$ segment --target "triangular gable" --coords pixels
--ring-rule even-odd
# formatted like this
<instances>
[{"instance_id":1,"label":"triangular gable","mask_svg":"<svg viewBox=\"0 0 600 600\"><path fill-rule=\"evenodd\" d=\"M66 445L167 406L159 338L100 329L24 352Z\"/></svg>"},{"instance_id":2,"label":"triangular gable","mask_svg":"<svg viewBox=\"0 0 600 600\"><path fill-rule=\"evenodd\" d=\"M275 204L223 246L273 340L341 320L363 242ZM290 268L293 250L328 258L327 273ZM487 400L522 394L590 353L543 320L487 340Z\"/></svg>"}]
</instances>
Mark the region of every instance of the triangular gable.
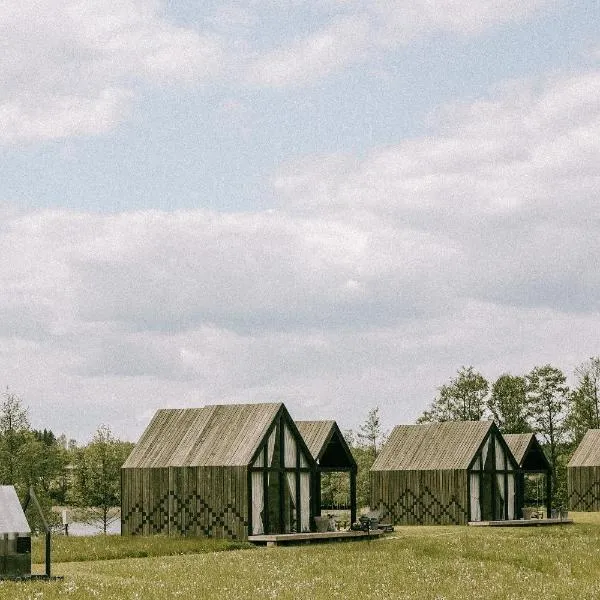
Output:
<instances>
[{"instance_id":1,"label":"triangular gable","mask_svg":"<svg viewBox=\"0 0 600 600\"><path fill-rule=\"evenodd\" d=\"M525 433L521 434L502 434L505 440L520 468L525 471L535 472L540 471L545 472L551 470L549 462L541 446L534 433Z\"/></svg>"},{"instance_id":2,"label":"triangular gable","mask_svg":"<svg viewBox=\"0 0 600 600\"><path fill-rule=\"evenodd\" d=\"M353 457L350 449L344 437L335 421L297 421L296 424L310 451L313 457L322 468L356 469L356 463Z\"/></svg>"},{"instance_id":3,"label":"triangular gable","mask_svg":"<svg viewBox=\"0 0 600 600\"><path fill-rule=\"evenodd\" d=\"M273 433L279 421L283 423L296 443L300 453L300 466L312 469L316 468L316 463L312 454L299 430L296 423L292 418L284 405L280 404L280 409L263 436L252 455L249 464L258 467L261 460L260 456L262 452L269 444Z\"/></svg>"},{"instance_id":4,"label":"triangular gable","mask_svg":"<svg viewBox=\"0 0 600 600\"><path fill-rule=\"evenodd\" d=\"M468 468L472 469L479 460L483 449L487 443L489 438L492 437L495 441L499 443L508 460L511 464L506 466L510 470L518 470L519 466L518 462L515 458L509 446L498 428L494 422L490 422L490 426L488 431L481 443L475 455L469 464Z\"/></svg>"}]
</instances>

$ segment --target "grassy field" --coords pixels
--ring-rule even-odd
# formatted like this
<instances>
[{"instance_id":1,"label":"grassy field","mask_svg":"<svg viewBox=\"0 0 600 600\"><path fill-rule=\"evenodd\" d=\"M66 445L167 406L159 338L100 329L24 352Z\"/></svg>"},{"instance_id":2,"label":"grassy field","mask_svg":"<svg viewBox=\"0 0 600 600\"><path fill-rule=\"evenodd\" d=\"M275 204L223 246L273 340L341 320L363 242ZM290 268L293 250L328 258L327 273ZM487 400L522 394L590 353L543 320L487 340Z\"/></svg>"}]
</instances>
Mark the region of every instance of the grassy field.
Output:
<instances>
[{"instance_id":1,"label":"grassy field","mask_svg":"<svg viewBox=\"0 0 600 600\"><path fill-rule=\"evenodd\" d=\"M575 514L575 526L539 528L513 528L423 527L399 528L383 540L274 548L242 549L224 552L230 546L189 540L124 539L76 541L72 538L57 545L57 557L63 560L85 553L84 544L95 545L94 558L81 562L54 563L54 572L65 577L64 581L45 583L0 583L0 598L23 600L71 598L162 600L166 598L201 598L230 599L251 598L314 599L413 598L437 600L462 599L600 599L600 515ZM148 557L111 559L110 556L140 556L139 552L146 552ZM67 544L81 544L77 552L68 553Z\"/></svg>"}]
</instances>

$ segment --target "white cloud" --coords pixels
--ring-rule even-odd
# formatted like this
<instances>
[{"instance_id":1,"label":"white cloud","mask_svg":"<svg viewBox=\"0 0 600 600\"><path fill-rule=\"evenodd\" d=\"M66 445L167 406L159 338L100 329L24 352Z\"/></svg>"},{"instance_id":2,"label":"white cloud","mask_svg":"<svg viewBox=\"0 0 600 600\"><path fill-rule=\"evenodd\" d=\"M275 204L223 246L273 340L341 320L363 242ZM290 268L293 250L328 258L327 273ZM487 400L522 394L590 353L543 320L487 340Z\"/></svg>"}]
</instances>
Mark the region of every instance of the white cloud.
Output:
<instances>
[{"instance_id":1,"label":"white cloud","mask_svg":"<svg viewBox=\"0 0 600 600\"><path fill-rule=\"evenodd\" d=\"M324 29L317 32L304 39L297 40L290 46L270 52L261 56L249 65L248 81L254 84L277 87L292 85L301 85L311 82L360 59L368 44L369 24L361 14L352 17L335 20Z\"/></svg>"},{"instance_id":2,"label":"white cloud","mask_svg":"<svg viewBox=\"0 0 600 600\"><path fill-rule=\"evenodd\" d=\"M600 127L599 73L590 73L503 86L493 100L452 107L438 116L439 133L377 150L360 159L349 156L313 157L287 166L273 180L282 205L270 211L221 214L209 211L162 212L152 211L107 215L54 211L24 212L2 211L0 234L0 367L10 386L41 416L49 402L64 409L50 427L80 437L105 420L119 433L134 437L144 426L139 417L161 406L211 402L284 400L297 417L331 417L354 427L372 405L380 404L387 424L414 419L461 364L473 364L491 378L506 370L521 372L548 361L570 371L578 362L598 353L595 333L600 325L600 278L597 267L600 180L598 176ZM77 425L76 412L86 411L87 425Z\"/></svg>"},{"instance_id":3,"label":"white cloud","mask_svg":"<svg viewBox=\"0 0 600 600\"><path fill-rule=\"evenodd\" d=\"M375 0L371 5L374 14L379 22L381 40L389 44L404 44L417 37L441 31L445 31L463 35L474 35L498 24L529 19L540 7L548 4L547 0L482 0L478 2L471 2L467 0L443 0L434 2L427 0L389 2L388 0Z\"/></svg>"},{"instance_id":4,"label":"white cloud","mask_svg":"<svg viewBox=\"0 0 600 600\"><path fill-rule=\"evenodd\" d=\"M489 0L477 3L451 0L433 5L427 0L415 2L300 2L284 8L255 3L245 7L225 3L203 18L205 29L173 24L164 16L168 11L162 2L151 0L126 0L122 2L66 0L58 3L47 0L25 0L14 6L0 5L0 37L3 41L0 65L2 84L0 91L0 144L13 144L81 135L97 135L111 130L127 116L140 87L144 85L190 85L208 81L220 76L230 82L277 88L310 84L337 71L432 33L447 31L463 35L475 34L498 23L526 18L546 2L539 0L519 2L511 0ZM273 27L274 19L260 19L265 15L276 15L285 31L298 15L300 11L311 26L309 33L281 35L281 44L275 49L263 40L277 40L277 33L260 27Z\"/></svg>"},{"instance_id":5,"label":"white cloud","mask_svg":"<svg viewBox=\"0 0 600 600\"><path fill-rule=\"evenodd\" d=\"M417 39L442 32L465 36L476 35L499 24L527 20L542 7L549 4L547 0L484 0L476 2L469 0L446 0L435 2L428 0L378 0L366 2L360 0L340 1L314 3L314 11L323 11L323 4L332 11L324 17L326 24L316 28L311 34L290 43L284 43L278 48L262 54L249 63L247 81L256 85L277 87L305 85L368 57L375 59L380 52L407 45Z\"/></svg>"},{"instance_id":6,"label":"white cloud","mask_svg":"<svg viewBox=\"0 0 600 600\"><path fill-rule=\"evenodd\" d=\"M138 0L115 3L104 0L94 2L71 0L59 2L25 0L16 6L0 5L0 36L3 42L0 64L2 83L0 91L0 143L59 138L75 135L92 135L106 131L122 120L127 111L137 82L168 84L202 81L219 71L222 59L219 40L213 36L170 24L159 14L160 4Z\"/></svg>"},{"instance_id":7,"label":"white cloud","mask_svg":"<svg viewBox=\"0 0 600 600\"><path fill-rule=\"evenodd\" d=\"M595 230L600 213L597 201L600 190L598 167L600 160L600 73L591 72L577 76L557 77L530 86L524 82L501 89L498 99L447 108L441 122L442 135L403 142L396 146L374 151L362 161L324 159L287 166L273 181L283 205L298 214L327 213L345 221L380 222L397 231L436 232L438 243L450 249L458 262L445 272L452 280L453 294L514 305L545 306L565 312L600 311L599 279L594 257L600 249Z\"/></svg>"}]
</instances>

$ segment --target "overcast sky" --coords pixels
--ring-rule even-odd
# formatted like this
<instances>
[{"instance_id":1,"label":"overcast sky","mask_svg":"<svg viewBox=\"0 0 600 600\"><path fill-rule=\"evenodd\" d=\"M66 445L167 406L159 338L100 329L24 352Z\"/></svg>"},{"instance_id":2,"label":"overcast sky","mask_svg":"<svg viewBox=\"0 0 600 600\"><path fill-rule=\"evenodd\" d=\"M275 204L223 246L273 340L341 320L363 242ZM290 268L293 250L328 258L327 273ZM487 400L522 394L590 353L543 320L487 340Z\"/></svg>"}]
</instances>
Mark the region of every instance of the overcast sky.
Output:
<instances>
[{"instance_id":1,"label":"overcast sky","mask_svg":"<svg viewBox=\"0 0 600 600\"><path fill-rule=\"evenodd\" d=\"M462 365L472 365L491 380L503 372L522 374L549 361L571 377L575 365L600 352L600 6L596 0L243 0L120 0L25 0L0 3L0 381L30 408L31 423L85 442L102 423L123 439L136 440L156 409L217 403L283 401L296 419L336 419L342 428L356 428L372 407L379 405L384 428L414 420Z\"/></svg>"}]
</instances>

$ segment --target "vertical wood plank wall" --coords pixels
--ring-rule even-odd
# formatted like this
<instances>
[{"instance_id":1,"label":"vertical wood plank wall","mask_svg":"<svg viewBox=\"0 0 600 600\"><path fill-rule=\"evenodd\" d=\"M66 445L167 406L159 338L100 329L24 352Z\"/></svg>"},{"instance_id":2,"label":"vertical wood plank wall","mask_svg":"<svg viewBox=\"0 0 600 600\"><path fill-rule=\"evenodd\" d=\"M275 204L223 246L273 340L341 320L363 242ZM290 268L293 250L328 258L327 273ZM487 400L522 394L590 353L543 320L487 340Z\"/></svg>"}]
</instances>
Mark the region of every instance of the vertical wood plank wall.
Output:
<instances>
[{"instance_id":1,"label":"vertical wood plank wall","mask_svg":"<svg viewBox=\"0 0 600 600\"><path fill-rule=\"evenodd\" d=\"M122 470L122 533L141 535L158 534L204 536L242 540L248 537L248 504L247 467L180 467Z\"/></svg>"},{"instance_id":2,"label":"vertical wood plank wall","mask_svg":"<svg viewBox=\"0 0 600 600\"><path fill-rule=\"evenodd\" d=\"M395 525L466 524L468 520L468 497L467 470L440 470L438 471L371 471L371 508L380 511L382 521L391 522Z\"/></svg>"},{"instance_id":3,"label":"vertical wood plank wall","mask_svg":"<svg viewBox=\"0 0 600 600\"><path fill-rule=\"evenodd\" d=\"M568 492L569 510L578 511L600 511L600 466L594 467L567 467L568 483Z\"/></svg>"}]
</instances>

